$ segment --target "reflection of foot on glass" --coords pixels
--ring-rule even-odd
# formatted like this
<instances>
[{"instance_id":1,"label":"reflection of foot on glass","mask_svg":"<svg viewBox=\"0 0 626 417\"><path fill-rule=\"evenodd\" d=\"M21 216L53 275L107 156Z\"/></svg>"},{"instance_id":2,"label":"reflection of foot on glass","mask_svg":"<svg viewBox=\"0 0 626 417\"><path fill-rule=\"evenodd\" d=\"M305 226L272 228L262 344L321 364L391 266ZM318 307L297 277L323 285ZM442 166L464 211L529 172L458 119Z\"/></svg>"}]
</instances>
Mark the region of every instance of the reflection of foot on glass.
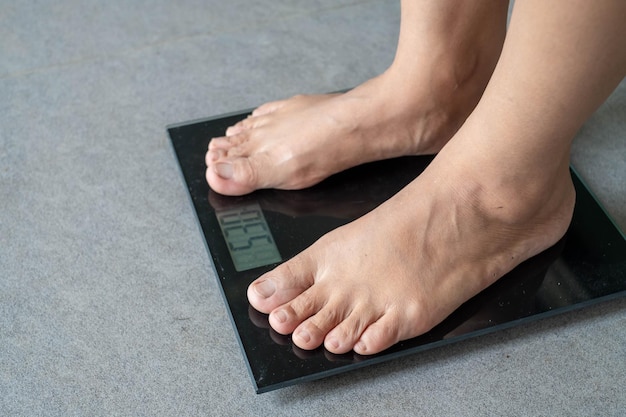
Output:
<instances>
[{"instance_id":1,"label":"reflection of foot on glass","mask_svg":"<svg viewBox=\"0 0 626 417\"><path fill-rule=\"evenodd\" d=\"M537 305L536 296L546 277L550 268L561 254L565 246L567 235L553 246L519 265L505 276L485 290L464 304L433 330L436 336L444 339L448 339L534 315L545 311L543 305Z\"/></svg>"},{"instance_id":2,"label":"reflection of foot on glass","mask_svg":"<svg viewBox=\"0 0 626 417\"><path fill-rule=\"evenodd\" d=\"M251 322L257 327L263 329L267 329L271 338L273 342L283 346L290 345L291 343L290 337L287 335L282 335L276 332L269 324L267 314L264 314L256 310L250 306L248 311L248 315Z\"/></svg>"},{"instance_id":3,"label":"reflection of foot on glass","mask_svg":"<svg viewBox=\"0 0 626 417\"><path fill-rule=\"evenodd\" d=\"M390 198L419 175L432 160L432 156L416 156L379 161L353 168L335 175L317 186L298 191L287 191L271 189L257 191L254 195L234 199L209 189L208 202L216 211L227 210L252 202L258 203L265 212L269 211L295 217L312 216L322 216L348 220L360 217Z\"/></svg>"},{"instance_id":4,"label":"reflection of foot on glass","mask_svg":"<svg viewBox=\"0 0 626 417\"><path fill-rule=\"evenodd\" d=\"M570 223L575 197L569 170L569 150L576 131L625 76L626 65L626 27L622 24L626 3L604 0L551 1L530 0L516 4L503 47L506 10L504 2L403 1L401 30L396 60L384 75L344 95L296 98L263 106L251 118L229 129L226 137L215 139L207 154L207 179L212 189L224 194L242 194L261 187L302 188L357 163L406 154L440 152L428 168L402 191L365 216L324 236L307 250L256 280L248 289L249 302L258 310L269 314L270 325L281 334L291 334L295 345L308 350L323 345L332 353L372 354L429 330L467 300L484 289L520 263L559 241Z\"/></svg>"}]
</instances>

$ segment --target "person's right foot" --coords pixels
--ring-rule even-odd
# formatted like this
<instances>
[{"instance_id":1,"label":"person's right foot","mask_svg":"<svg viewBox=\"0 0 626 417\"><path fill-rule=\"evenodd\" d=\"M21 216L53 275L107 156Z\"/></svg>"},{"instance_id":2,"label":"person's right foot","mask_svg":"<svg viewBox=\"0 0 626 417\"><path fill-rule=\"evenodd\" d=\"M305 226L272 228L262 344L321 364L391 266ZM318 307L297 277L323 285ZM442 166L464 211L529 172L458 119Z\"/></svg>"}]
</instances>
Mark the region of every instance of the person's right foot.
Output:
<instances>
[{"instance_id":1,"label":"person's right foot","mask_svg":"<svg viewBox=\"0 0 626 417\"><path fill-rule=\"evenodd\" d=\"M293 343L302 349L314 349L323 344L330 352L341 354L353 350L360 354L375 354L398 342L423 334L439 323L463 303L493 283L520 263L554 244L564 235L572 216L575 194L566 160L555 174L551 167L533 166L536 174L532 181L511 171L502 156L508 153L507 147L466 135L452 140L419 177L388 201L364 216L325 235L306 250L254 281L248 289L248 299L254 308L269 315L269 323L279 334L292 334Z\"/></svg>"}]
</instances>

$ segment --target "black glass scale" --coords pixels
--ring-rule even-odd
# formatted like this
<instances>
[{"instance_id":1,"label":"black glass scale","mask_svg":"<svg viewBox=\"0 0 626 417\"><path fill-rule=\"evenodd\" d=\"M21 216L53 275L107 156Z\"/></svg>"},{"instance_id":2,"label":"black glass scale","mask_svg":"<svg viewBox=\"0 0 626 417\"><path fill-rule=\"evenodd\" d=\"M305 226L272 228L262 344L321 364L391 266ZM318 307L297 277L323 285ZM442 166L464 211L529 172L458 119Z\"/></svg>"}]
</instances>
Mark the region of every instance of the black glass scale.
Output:
<instances>
[{"instance_id":1,"label":"black glass scale","mask_svg":"<svg viewBox=\"0 0 626 417\"><path fill-rule=\"evenodd\" d=\"M311 351L302 350L292 344L289 336L279 335L269 327L267 316L251 308L246 297L247 286L257 277L300 252L324 234L366 213L393 195L417 176L433 157L407 157L362 165L331 177L318 185L302 191L261 190L242 197L226 197L211 191L206 183L204 158L210 138L223 135L226 128L248 115L248 111L168 126L168 131L205 239L218 281L257 392L263 392L332 375L514 326L602 301L626 295L626 242L624 234L616 227L576 174L572 173L577 192L577 202L573 220L566 236L553 247L523 263L492 286L466 303L439 325L426 334L400 343L377 355L363 356L354 353L335 355L321 348Z\"/></svg>"}]
</instances>

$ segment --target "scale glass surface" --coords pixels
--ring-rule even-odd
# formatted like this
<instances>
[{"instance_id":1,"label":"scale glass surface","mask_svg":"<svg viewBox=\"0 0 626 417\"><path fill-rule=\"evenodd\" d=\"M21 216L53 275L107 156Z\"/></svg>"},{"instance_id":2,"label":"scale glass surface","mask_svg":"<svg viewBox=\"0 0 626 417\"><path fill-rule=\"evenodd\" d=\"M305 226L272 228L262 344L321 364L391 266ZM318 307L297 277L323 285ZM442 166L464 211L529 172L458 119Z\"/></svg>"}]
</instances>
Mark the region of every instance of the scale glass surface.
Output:
<instances>
[{"instance_id":1,"label":"scale glass surface","mask_svg":"<svg viewBox=\"0 0 626 417\"><path fill-rule=\"evenodd\" d=\"M423 171L433 157L406 157L362 165L331 177L314 187L300 191L261 190L242 197L226 197L213 192L206 183L204 158L210 138L224 135L225 129L248 115L250 111L246 111L168 126L168 132L193 204L222 293L257 393L261 393L306 381L310 381L522 324L545 317L626 295L626 241L624 235L614 224L572 169L577 194L577 200L573 220L567 233L556 245L522 264L490 287L463 305L443 322L426 334L400 343L377 355L363 356L353 353L335 355L322 348L306 352L293 345L289 336L280 335L269 327L267 316L254 310L247 301L246 289L254 279L303 250L324 234L364 214L392 196Z\"/></svg>"}]
</instances>

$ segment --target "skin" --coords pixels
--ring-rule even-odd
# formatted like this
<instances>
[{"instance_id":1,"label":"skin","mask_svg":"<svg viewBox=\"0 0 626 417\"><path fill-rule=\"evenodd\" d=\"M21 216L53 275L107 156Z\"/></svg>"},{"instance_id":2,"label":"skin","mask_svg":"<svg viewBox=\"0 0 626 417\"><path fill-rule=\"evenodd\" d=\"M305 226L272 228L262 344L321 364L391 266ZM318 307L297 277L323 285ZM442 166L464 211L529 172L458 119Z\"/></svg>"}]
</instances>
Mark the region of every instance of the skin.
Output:
<instances>
[{"instance_id":1,"label":"skin","mask_svg":"<svg viewBox=\"0 0 626 417\"><path fill-rule=\"evenodd\" d=\"M575 197L568 167L571 141L582 124L608 96L626 74L626 2L605 0L581 0L557 1L527 0L517 2L502 50L485 40L485 33L499 34L503 26L501 3L404 2L398 54L391 69L366 87L372 89L369 104L390 96L373 88L379 83L387 88L402 84L410 97L396 96L396 106L387 103L390 117L383 112L373 138L359 131L359 117L350 120L352 130L345 130L340 109L346 109L351 96L302 97L262 106L251 120L232 127L207 153L207 179L214 190L226 194L238 194L265 187L296 188L307 186L341 169L368 159L412 153L440 151L435 159L420 176L391 199L363 217L322 237L307 250L254 281L247 291L252 307L269 315L270 325L280 334L292 334L293 343L306 350L323 345L333 353L375 354L402 340L418 336L435 326L462 304L523 261L554 244L565 232L571 219ZM430 68L425 48L434 48L433 58L450 71L436 71L457 88L425 88L423 80ZM322 137L307 132L306 124L289 125L294 118L302 123L311 118L321 123ZM429 112L401 113L407 103L429 103ZM333 162L317 162L331 148L340 150ZM485 89L483 71L500 56ZM455 53L479 59L452 59ZM282 134L276 142L270 133ZM458 19L458 25L450 25L450 19Z\"/></svg>"},{"instance_id":2,"label":"skin","mask_svg":"<svg viewBox=\"0 0 626 417\"><path fill-rule=\"evenodd\" d=\"M438 152L463 123L480 98L495 66L504 40L507 8L507 2L497 1L458 4L454 1L422 2L410 0L402 4L400 36L395 59L389 69L382 74L345 94L302 96L265 104L254 111L251 117L226 130L226 136L212 139L206 157L207 166L206 177L213 190L226 195L242 195L261 188L298 189L314 185L332 174L365 162L412 154L432 154Z\"/></svg>"}]
</instances>

